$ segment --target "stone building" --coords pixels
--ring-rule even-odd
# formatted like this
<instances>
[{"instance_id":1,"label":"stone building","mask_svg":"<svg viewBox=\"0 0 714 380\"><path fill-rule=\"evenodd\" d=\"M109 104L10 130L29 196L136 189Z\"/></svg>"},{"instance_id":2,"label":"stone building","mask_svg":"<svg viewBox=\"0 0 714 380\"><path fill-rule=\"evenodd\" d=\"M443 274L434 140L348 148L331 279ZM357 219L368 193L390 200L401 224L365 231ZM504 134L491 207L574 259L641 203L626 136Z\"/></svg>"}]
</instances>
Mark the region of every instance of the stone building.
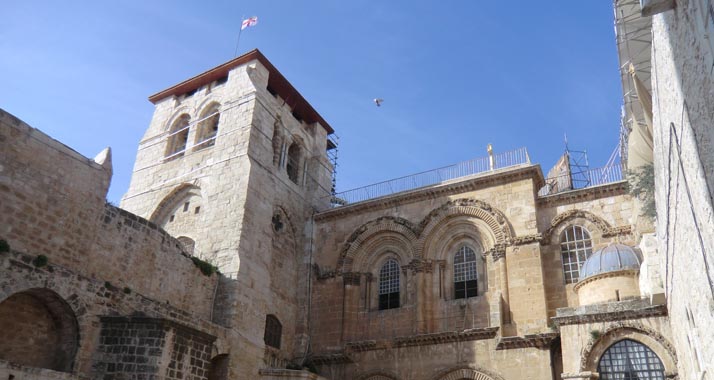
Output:
<instances>
[{"instance_id":1,"label":"stone building","mask_svg":"<svg viewBox=\"0 0 714 380\"><path fill-rule=\"evenodd\" d=\"M89 160L4 111L0 111L0 301L0 379L316 379L379 380L705 378L711 345L711 295L681 296L690 285L700 289L709 267L690 271L672 260L706 260L711 251L704 245L683 254L675 245L708 244L709 234L698 240L688 236L712 218L682 216L684 232L674 233L658 214L656 225L642 215L643 200L630 196L619 164L575 174L567 168L567 154L545 178L540 165L532 163L525 149L498 153L436 170L336 194L332 190L332 128L260 52L255 50L149 97L156 112L139 146L131 183L118 208L104 202L112 171L109 149ZM671 49L651 49L663 72L651 77L678 83L656 92L642 72L629 72L625 63L641 64L619 43L628 123L646 126L630 135L629 165L655 158L655 174L675 181L657 187L657 211L680 215L696 209L681 189L674 193L675 205L660 203L672 183L706 192L706 175L689 180L662 167L661 137L654 139L654 155L642 148L648 118L657 126L669 117L676 102L647 113L644 91L653 92L655 101L702 91L689 105L710 113L687 124L689 144L707 144L692 134L711 121L711 86L703 90L693 82L678 82L677 71L702 57L682 55L676 49L700 49L703 34L697 31L694 46L680 46L690 40L689 17L701 14L701 0L646 5L624 0L615 2L616 26L640 24ZM697 165L683 169L706 171L708 149L701 147ZM618 30L618 41L643 39Z\"/></svg>"}]
</instances>

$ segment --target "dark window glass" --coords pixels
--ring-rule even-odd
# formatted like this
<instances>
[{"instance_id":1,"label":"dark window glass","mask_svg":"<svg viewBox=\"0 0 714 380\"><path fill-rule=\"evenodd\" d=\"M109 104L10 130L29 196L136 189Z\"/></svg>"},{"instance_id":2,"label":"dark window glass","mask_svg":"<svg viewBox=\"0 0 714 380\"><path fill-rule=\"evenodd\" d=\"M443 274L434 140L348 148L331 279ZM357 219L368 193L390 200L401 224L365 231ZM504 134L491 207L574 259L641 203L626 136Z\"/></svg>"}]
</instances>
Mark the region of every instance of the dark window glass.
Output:
<instances>
[{"instance_id":1,"label":"dark window glass","mask_svg":"<svg viewBox=\"0 0 714 380\"><path fill-rule=\"evenodd\" d=\"M268 315L266 318L265 330L264 337L264 341L266 345L273 347L277 349L280 349L282 329L282 326L278 319L273 315Z\"/></svg>"},{"instance_id":2,"label":"dark window glass","mask_svg":"<svg viewBox=\"0 0 714 380\"><path fill-rule=\"evenodd\" d=\"M478 292L477 285L476 254L473 249L467 246L462 246L457 252L454 258L454 287L455 291L454 295L455 299L467 298L477 296Z\"/></svg>"},{"instance_id":3,"label":"dark window glass","mask_svg":"<svg viewBox=\"0 0 714 380\"><path fill-rule=\"evenodd\" d=\"M399 264L393 259L388 259L380 270L379 279L379 309L383 310L401 307L400 306Z\"/></svg>"}]
</instances>

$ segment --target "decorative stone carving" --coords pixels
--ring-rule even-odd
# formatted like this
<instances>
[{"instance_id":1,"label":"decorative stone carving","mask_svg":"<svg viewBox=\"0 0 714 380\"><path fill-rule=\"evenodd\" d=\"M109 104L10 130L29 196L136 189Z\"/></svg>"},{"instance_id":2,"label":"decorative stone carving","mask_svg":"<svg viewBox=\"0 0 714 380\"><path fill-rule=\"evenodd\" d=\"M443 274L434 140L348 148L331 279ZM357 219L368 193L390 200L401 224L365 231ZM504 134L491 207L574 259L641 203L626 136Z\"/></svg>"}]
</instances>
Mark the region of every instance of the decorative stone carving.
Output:
<instances>
[{"instance_id":1,"label":"decorative stone carving","mask_svg":"<svg viewBox=\"0 0 714 380\"><path fill-rule=\"evenodd\" d=\"M603 219L588 211L582 210L570 210L559 214L552 219L550 226L543 234L541 241L541 245L547 245L551 243L552 236L557 227L561 224L571 219L580 218L586 219L594 223L599 231L603 234L611 228L609 224Z\"/></svg>"},{"instance_id":2,"label":"decorative stone carving","mask_svg":"<svg viewBox=\"0 0 714 380\"><path fill-rule=\"evenodd\" d=\"M532 243L541 241L543 237L543 235L539 233L534 234L514 237L507 243L510 245L516 246L521 245L531 244Z\"/></svg>"},{"instance_id":3,"label":"decorative stone carving","mask_svg":"<svg viewBox=\"0 0 714 380\"><path fill-rule=\"evenodd\" d=\"M522 336L506 337L502 337L495 348L498 350L524 348L534 347L540 349L545 349L549 348L552 341L558 337L559 333L543 333L539 334L530 334Z\"/></svg>"},{"instance_id":4,"label":"decorative stone carving","mask_svg":"<svg viewBox=\"0 0 714 380\"><path fill-rule=\"evenodd\" d=\"M448 370L440 372L437 376L433 377L433 380L459 380L463 379L484 380L505 380L501 376L491 371L475 366L459 366L461 367L452 368Z\"/></svg>"},{"instance_id":5,"label":"decorative stone carving","mask_svg":"<svg viewBox=\"0 0 714 380\"><path fill-rule=\"evenodd\" d=\"M338 263L338 267L342 271L349 271L354 258L358 253L361 244L376 233L390 231L398 234L404 236L407 240L412 242L417 240L416 227L410 222L405 219L391 216L384 216L368 222L362 225L355 230L346 241L343 246Z\"/></svg>"}]
</instances>

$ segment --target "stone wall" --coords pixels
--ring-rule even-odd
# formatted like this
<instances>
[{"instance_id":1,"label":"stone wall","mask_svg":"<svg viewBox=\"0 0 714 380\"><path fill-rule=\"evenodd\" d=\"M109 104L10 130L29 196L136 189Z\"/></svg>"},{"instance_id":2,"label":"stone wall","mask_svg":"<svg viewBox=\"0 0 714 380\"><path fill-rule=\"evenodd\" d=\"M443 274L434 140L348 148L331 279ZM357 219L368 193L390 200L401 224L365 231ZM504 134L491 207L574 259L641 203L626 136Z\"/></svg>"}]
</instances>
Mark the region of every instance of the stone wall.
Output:
<instances>
[{"instance_id":1,"label":"stone wall","mask_svg":"<svg viewBox=\"0 0 714 380\"><path fill-rule=\"evenodd\" d=\"M714 280L714 210L712 203L714 184L714 100L714 77L711 70L714 63L714 53L711 42L714 37L714 22L711 11L703 6L712 2L695 0L676 1L676 9L653 16L652 77L654 125L654 144L658 248L662 257L662 271L674 337L674 344L680 357L680 372L684 378L701 378L701 373L714 371L714 340L710 338L714 326Z\"/></svg>"}]
</instances>

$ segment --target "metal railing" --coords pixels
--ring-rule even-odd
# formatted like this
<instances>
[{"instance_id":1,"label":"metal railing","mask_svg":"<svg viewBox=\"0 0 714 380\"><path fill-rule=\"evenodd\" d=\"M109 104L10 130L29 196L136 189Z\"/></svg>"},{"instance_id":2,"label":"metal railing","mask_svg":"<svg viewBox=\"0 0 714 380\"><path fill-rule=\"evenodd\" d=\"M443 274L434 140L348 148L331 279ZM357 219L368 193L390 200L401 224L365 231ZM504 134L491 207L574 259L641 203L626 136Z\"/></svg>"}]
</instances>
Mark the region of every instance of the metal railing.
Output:
<instances>
[{"instance_id":1,"label":"metal railing","mask_svg":"<svg viewBox=\"0 0 714 380\"><path fill-rule=\"evenodd\" d=\"M338 193L330 197L333 208L353 203L390 195L437 184L458 178L524 164L530 164L530 159L526 148L522 147L516 150L495 154L491 156L478 158L439 168L394 179Z\"/></svg>"},{"instance_id":2,"label":"metal railing","mask_svg":"<svg viewBox=\"0 0 714 380\"><path fill-rule=\"evenodd\" d=\"M545 185L538 192L538 196L544 196L556 194L561 192L580 189L622 181L624 178L623 173L624 165L620 163L616 163L611 165L599 168L595 168L577 173L572 173L551 177L545 179Z\"/></svg>"}]
</instances>

